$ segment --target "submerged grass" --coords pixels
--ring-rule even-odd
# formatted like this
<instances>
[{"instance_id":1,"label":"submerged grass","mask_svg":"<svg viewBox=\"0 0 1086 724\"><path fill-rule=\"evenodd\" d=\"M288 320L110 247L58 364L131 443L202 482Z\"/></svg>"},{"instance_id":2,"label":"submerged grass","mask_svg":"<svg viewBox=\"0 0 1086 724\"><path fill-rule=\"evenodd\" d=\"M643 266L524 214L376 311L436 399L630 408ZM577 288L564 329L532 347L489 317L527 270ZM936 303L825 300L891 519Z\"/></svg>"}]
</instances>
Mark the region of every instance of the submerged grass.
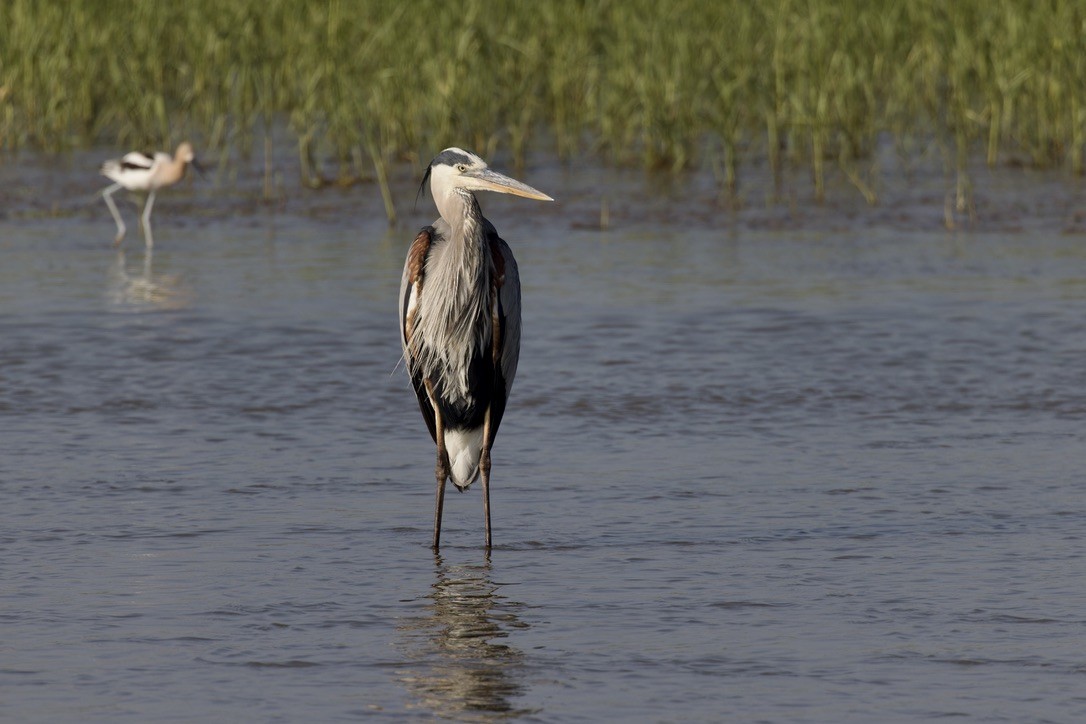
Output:
<instances>
[{"instance_id":1,"label":"submerged grass","mask_svg":"<svg viewBox=\"0 0 1086 724\"><path fill-rule=\"evenodd\" d=\"M205 148L258 148L281 120L297 140L304 184L386 178L392 163L423 158L446 145L465 144L486 155L502 147L519 163L544 138L563 159L590 152L619 163L666 169L712 168L727 191L736 191L744 164L766 160L777 176L788 165L808 166L819 198L824 192L827 165L835 166L872 202L878 199L872 150L880 137L937 144L957 185L957 204L968 203L967 160L978 150L993 165L1007 160L1083 173L1086 138L1086 6L1079 0L772 0L762 1L556 0L536 3L375 0L258 0L158 2L5 0L0 8L0 146L60 149L101 142L162 146L192 136ZM330 178L323 171L329 159L336 169Z\"/></svg>"}]
</instances>

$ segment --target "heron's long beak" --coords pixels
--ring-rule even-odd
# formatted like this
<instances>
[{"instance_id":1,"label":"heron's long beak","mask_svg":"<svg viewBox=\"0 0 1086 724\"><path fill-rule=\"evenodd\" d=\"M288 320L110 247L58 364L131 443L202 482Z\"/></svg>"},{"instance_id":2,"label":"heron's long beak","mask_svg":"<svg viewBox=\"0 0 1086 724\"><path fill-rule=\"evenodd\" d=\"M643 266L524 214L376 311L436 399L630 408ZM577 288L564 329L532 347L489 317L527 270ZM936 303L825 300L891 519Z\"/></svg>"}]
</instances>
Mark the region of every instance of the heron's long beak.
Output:
<instances>
[{"instance_id":1,"label":"heron's long beak","mask_svg":"<svg viewBox=\"0 0 1086 724\"><path fill-rule=\"evenodd\" d=\"M553 201L554 199L548 195L521 182L487 168L476 171L468 171L463 175L474 179L473 190L486 190L510 194L536 200Z\"/></svg>"},{"instance_id":2,"label":"heron's long beak","mask_svg":"<svg viewBox=\"0 0 1086 724\"><path fill-rule=\"evenodd\" d=\"M206 173L204 167L194 159L189 163L201 178L206 177Z\"/></svg>"}]
</instances>

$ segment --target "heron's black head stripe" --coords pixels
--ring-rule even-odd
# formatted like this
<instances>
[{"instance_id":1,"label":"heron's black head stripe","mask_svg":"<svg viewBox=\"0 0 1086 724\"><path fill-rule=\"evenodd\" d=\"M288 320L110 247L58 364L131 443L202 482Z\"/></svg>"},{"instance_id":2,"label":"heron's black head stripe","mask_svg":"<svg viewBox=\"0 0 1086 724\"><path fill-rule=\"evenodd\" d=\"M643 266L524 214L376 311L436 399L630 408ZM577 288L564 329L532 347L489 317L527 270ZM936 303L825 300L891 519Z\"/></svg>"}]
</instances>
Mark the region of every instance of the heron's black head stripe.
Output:
<instances>
[{"instance_id":1,"label":"heron's black head stripe","mask_svg":"<svg viewBox=\"0 0 1086 724\"><path fill-rule=\"evenodd\" d=\"M431 161L430 168L439 165L445 165L454 166L459 163L472 164L472 159L465 154L452 150L447 149L439 154Z\"/></svg>"}]
</instances>

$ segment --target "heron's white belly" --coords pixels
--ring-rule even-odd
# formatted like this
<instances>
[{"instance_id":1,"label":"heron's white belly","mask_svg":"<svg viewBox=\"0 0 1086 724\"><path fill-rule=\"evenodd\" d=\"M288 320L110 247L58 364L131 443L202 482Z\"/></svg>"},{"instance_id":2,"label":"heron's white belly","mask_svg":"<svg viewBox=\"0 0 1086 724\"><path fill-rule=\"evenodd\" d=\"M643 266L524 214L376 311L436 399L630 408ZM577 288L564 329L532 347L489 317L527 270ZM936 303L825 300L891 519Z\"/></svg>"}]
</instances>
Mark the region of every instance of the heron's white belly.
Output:
<instances>
[{"instance_id":1,"label":"heron's white belly","mask_svg":"<svg viewBox=\"0 0 1086 724\"><path fill-rule=\"evenodd\" d=\"M445 445L450 463L452 480L458 488L465 489L478 477L480 460L483 441L483 427L472 430L455 429L445 430Z\"/></svg>"}]
</instances>

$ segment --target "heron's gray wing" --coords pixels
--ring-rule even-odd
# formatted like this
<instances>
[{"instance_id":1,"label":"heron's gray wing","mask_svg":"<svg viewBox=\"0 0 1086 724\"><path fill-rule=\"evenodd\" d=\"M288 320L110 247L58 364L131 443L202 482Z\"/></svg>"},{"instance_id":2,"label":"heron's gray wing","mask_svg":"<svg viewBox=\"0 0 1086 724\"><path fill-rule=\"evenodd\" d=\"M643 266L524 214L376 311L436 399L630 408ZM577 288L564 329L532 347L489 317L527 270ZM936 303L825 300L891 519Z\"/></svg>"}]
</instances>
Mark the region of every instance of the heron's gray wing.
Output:
<instances>
[{"instance_id":1,"label":"heron's gray wing","mask_svg":"<svg viewBox=\"0 0 1086 724\"><path fill-rule=\"evenodd\" d=\"M501 421L516 372L519 359L521 328L521 297L519 273L516 261L508 244L494 233L490 235L491 255L494 265L493 283L495 287L494 330L494 342L495 370L497 378L492 405L491 442Z\"/></svg>"},{"instance_id":2,"label":"heron's gray wing","mask_svg":"<svg viewBox=\"0 0 1086 724\"><path fill-rule=\"evenodd\" d=\"M424 292L425 263L430 250L434 227L424 227L418 234L409 249L403 272L400 289L400 305L399 316L403 357L423 416L432 438L436 441L436 424L434 411L425 388L425 384L415 359L415 347L412 343L418 312L418 301Z\"/></svg>"}]
</instances>

